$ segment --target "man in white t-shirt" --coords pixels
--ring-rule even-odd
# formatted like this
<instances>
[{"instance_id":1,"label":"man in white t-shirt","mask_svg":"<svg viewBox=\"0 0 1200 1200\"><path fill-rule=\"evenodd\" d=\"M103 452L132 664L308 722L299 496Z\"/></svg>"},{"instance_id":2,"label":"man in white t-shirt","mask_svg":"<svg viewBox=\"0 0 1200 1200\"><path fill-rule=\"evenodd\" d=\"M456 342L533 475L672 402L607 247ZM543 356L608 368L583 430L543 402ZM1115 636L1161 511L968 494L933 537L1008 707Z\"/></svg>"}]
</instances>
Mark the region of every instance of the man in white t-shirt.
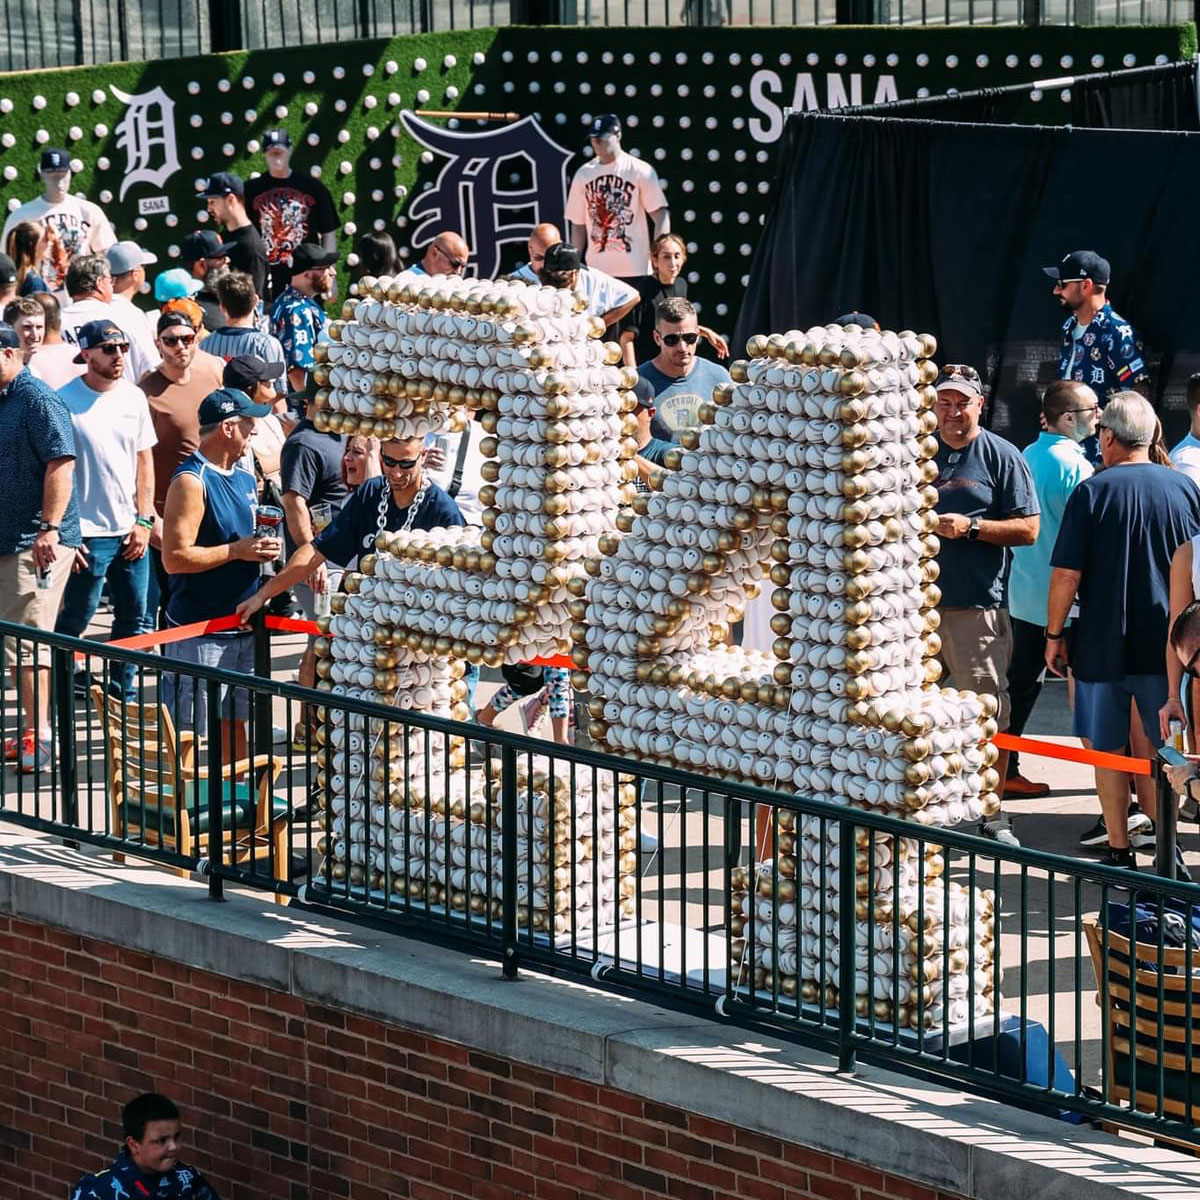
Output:
<instances>
[{"instance_id":1,"label":"man in white t-shirt","mask_svg":"<svg viewBox=\"0 0 1200 1200\"><path fill-rule=\"evenodd\" d=\"M668 204L654 168L622 150L620 121L614 114L603 114L594 119L590 128L590 141L595 157L577 171L570 186L565 213L572 243L585 255L587 265L620 279L631 279L650 274L650 237L646 217L653 223L655 237L670 231Z\"/></svg>"},{"instance_id":2,"label":"man in white t-shirt","mask_svg":"<svg viewBox=\"0 0 1200 1200\"><path fill-rule=\"evenodd\" d=\"M154 524L154 471L152 449L157 440L145 394L124 376L129 339L113 321L101 320L86 324L78 330L79 355L86 372L58 391L70 414L76 442L75 483L83 542L76 569L69 579L55 631L80 637L93 617L106 579L113 604L112 639L132 636L141 630L145 610L149 565L147 549ZM135 695L132 666L116 666L113 687L119 682L127 700Z\"/></svg>"},{"instance_id":3,"label":"man in white t-shirt","mask_svg":"<svg viewBox=\"0 0 1200 1200\"><path fill-rule=\"evenodd\" d=\"M1175 446L1170 452L1170 458L1174 467L1200 485L1200 372L1190 376L1187 387L1187 404L1190 420L1189 432Z\"/></svg>"},{"instance_id":4,"label":"man in white t-shirt","mask_svg":"<svg viewBox=\"0 0 1200 1200\"><path fill-rule=\"evenodd\" d=\"M130 382L135 383L159 365L161 357L152 338L148 339L142 323L131 318L128 306L122 308L114 304L112 274L107 255L79 255L69 265L66 277L66 289L72 301L61 312L61 330L64 341L78 346L78 332L84 325L96 321L112 321L123 331L129 344L126 373Z\"/></svg>"},{"instance_id":5,"label":"man in white t-shirt","mask_svg":"<svg viewBox=\"0 0 1200 1200\"><path fill-rule=\"evenodd\" d=\"M22 222L40 222L46 226L48 234L42 260L35 268L49 290L58 291L63 287L68 264L74 256L87 253L101 254L117 241L112 225L102 210L92 202L69 194L72 175L70 155L65 150L49 148L42 151L39 169L44 195L25 203L9 214L0 234L0 244L6 244L11 228Z\"/></svg>"}]
</instances>

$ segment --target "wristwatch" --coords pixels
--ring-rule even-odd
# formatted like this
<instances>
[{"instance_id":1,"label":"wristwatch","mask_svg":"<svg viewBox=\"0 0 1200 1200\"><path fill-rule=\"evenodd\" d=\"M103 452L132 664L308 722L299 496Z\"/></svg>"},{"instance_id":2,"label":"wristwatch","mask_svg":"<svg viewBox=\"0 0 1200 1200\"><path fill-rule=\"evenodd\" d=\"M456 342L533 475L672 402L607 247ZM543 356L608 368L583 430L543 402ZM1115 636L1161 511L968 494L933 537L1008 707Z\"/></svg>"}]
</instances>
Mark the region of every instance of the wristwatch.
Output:
<instances>
[{"instance_id":1,"label":"wristwatch","mask_svg":"<svg viewBox=\"0 0 1200 1200\"><path fill-rule=\"evenodd\" d=\"M43 521L39 525L39 532L59 531L60 527L58 524L55 524Z\"/></svg>"},{"instance_id":2,"label":"wristwatch","mask_svg":"<svg viewBox=\"0 0 1200 1200\"><path fill-rule=\"evenodd\" d=\"M975 516L970 519L967 535L968 540L978 540L980 535L981 521L979 517Z\"/></svg>"}]
</instances>

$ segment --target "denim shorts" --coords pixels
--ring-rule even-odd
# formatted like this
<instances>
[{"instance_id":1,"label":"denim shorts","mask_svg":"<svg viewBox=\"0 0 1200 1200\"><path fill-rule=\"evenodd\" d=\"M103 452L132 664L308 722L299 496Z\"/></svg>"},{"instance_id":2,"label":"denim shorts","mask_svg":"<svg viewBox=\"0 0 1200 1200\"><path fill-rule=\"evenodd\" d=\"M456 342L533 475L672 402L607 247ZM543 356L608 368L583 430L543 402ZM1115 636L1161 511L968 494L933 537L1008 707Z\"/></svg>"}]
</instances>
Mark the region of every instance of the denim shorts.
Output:
<instances>
[{"instance_id":1,"label":"denim shorts","mask_svg":"<svg viewBox=\"0 0 1200 1200\"><path fill-rule=\"evenodd\" d=\"M162 649L164 659L201 666L225 670L252 677L254 673L254 636L251 631L200 636L164 645ZM184 674L173 674L164 670L162 688L167 705L178 728L192 730L202 736L208 733L207 694L207 681ZM245 720L249 717L251 693L248 688L224 684L220 686L220 718Z\"/></svg>"}]
</instances>

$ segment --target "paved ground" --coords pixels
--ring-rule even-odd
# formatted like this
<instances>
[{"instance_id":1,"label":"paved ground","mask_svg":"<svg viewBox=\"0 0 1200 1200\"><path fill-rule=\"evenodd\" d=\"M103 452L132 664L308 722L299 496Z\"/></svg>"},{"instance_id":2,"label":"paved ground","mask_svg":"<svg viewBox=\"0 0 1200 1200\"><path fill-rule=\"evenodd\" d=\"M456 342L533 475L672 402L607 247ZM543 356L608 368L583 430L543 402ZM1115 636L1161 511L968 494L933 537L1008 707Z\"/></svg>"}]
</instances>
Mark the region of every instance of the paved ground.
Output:
<instances>
[{"instance_id":1,"label":"paved ground","mask_svg":"<svg viewBox=\"0 0 1200 1200\"><path fill-rule=\"evenodd\" d=\"M1004 1009L1019 1012L1021 991L1025 991L1026 1015L1051 1029L1054 1042L1086 1082L1093 1082L1099 1066L1099 1014L1094 1003L1094 986L1080 919L1100 906L1098 888L1005 863L1001 876L1002 916L999 952L1003 973ZM648 813L643 823L661 836L662 851L641 858L639 894L645 921L640 942L631 934L622 935L619 958L639 954L646 970L684 965L698 980L706 964L720 979L724 961L723 854L726 831L724 804L716 797L690 797L682 807L677 793L666 792L662 809L662 825ZM1098 811L1090 769L1064 761L1025 759L1026 775L1051 783L1052 793L1042 800L1007 802L1025 846L1068 855L1081 855L1077 838L1095 822ZM103 830L107 821L103 764L94 720L86 707L81 717L81 735L92 720L93 754L80 758L81 820ZM1046 686L1027 732L1031 736L1072 743L1065 685L1056 681ZM35 788L10 769L3 773L5 807L49 819L55 817L52 787ZM278 635L273 645L276 678L293 678L303 639ZM298 757L281 776L277 788L299 803L306 790L305 763ZM1200 866L1200 843L1189 828L1180 841L1190 862ZM5 690L2 716L7 727L16 719L11 690ZM994 860L979 858L980 886L991 883ZM516 705L500 722L519 731L523 725ZM276 706L275 723L288 726L299 715ZM296 828L294 849L303 851L310 831ZM479 697L485 701L498 684L484 680ZM748 845L749 829L742 826L742 846ZM106 623L103 617L96 624L99 633ZM1081 962L1077 988L1075 964Z\"/></svg>"}]
</instances>

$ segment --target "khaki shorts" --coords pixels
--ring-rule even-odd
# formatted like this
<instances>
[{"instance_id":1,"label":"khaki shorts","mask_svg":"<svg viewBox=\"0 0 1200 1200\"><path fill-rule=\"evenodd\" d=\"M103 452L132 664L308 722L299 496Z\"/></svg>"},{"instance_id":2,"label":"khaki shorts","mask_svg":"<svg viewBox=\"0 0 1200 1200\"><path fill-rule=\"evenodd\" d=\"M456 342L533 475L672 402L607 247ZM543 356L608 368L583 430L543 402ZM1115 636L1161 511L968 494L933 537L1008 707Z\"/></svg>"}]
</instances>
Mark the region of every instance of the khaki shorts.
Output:
<instances>
[{"instance_id":1,"label":"khaki shorts","mask_svg":"<svg viewBox=\"0 0 1200 1200\"><path fill-rule=\"evenodd\" d=\"M0 557L0 619L47 632L53 631L74 560L74 550L59 545L57 556L50 573L50 588L38 589L32 550ZM21 665L51 666L50 647L29 641L6 637L0 640L0 664L6 667L19 660Z\"/></svg>"},{"instance_id":2,"label":"khaki shorts","mask_svg":"<svg viewBox=\"0 0 1200 1200\"><path fill-rule=\"evenodd\" d=\"M944 608L940 610L941 623L938 631L942 641L939 659L943 666L943 684L951 684L957 688L997 696L1000 710L996 718L1000 732L1008 729L1010 708L1006 681L1012 653L1012 636L1009 615L1006 609Z\"/></svg>"}]
</instances>

